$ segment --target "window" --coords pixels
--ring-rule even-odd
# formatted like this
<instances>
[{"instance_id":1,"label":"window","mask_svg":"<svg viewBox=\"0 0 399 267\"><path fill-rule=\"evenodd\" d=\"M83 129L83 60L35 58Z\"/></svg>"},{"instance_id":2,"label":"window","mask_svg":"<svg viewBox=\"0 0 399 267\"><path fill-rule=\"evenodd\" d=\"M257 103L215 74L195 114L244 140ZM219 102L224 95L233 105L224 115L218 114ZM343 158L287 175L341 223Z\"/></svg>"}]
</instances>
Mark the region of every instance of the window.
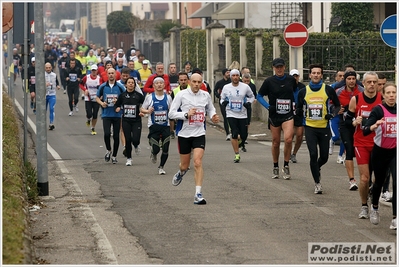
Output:
<instances>
[{"instance_id":1,"label":"window","mask_svg":"<svg viewBox=\"0 0 399 267\"><path fill-rule=\"evenodd\" d=\"M165 19L165 11L153 11L154 13L154 20L161 19Z\"/></svg>"},{"instance_id":2,"label":"window","mask_svg":"<svg viewBox=\"0 0 399 267\"><path fill-rule=\"evenodd\" d=\"M151 12L145 12L145 18L143 19L150 20L151 14Z\"/></svg>"},{"instance_id":3,"label":"window","mask_svg":"<svg viewBox=\"0 0 399 267\"><path fill-rule=\"evenodd\" d=\"M131 11L130 5L126 6L125 4L123 7L122 5L122 11L125 11L130 13Z\"/></svg>"}]
</instances>

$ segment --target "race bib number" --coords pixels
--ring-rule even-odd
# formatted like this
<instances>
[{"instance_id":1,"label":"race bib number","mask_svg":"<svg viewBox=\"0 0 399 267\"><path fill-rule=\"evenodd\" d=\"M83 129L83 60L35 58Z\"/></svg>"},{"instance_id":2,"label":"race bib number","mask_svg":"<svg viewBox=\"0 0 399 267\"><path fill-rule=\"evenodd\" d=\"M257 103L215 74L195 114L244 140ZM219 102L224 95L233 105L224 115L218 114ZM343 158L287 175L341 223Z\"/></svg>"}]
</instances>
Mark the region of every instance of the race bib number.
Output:
<instances>
[{"instance_id":1,"label":"race bib number","mask_svg":"<svg viewBox=\"0 0 399 267\"><path fill-rule=\"evenodd\" d=\"M35 83L35 76L31 76L31 79L30 80L32 85L36 84Z\"/></svg>"},{"instance_id":2,"label":"race bib number","mask_svg":"<svg viewBox=\"0 0 399 267\"><path fill-rule=\"evenodd\" d=\"M76 82L77 80L77 74L69 74L70 81L72 82Z\"/></svg>"},{"instance_id":3,"label":"race bib number","mask_svg":"<svg viewBox=\"0 0 399 267\"><path fill-rule=\"evenodd\" d=\"M289 99L277 99L276 102L276 113L279 114L286 114L290 112L291 110L291 100Z\"/></svg>"},{"instance_id":4,"label":"race bib number","mask_svg":"<svg viewBox=\"0 0 399 267\"><path fill-rule=\"evenodd\" d=\"M189 125L202 126L203 126L205 119L205 110L203 109L197 109L194 115L189 118Z\"/></svg>"},{"instance_id":5,"label":"race bib number","mask_svg":"<svg viewBox=\"0 0 399 267\"><path fill-rule=\"evenodd\" d=\"M61 62L61 68L64 69L65 69L66 63L67 62Z\"/></svg>"},{"instance_id":6,"label":"race bib number","mask_svg":"<svg viewBox=\"0 0 399 267\"><path fill-rule=\"evenodd\" d=\"M397 118L393 118L389 117L390 118L385 118L385 137L396 138L397 132Z\"/></svg>"},{"instance_id":7,"label":"race bib number","mask_svg":"<svg viewBox=\"0 0 399 267\"><path fill-rule=\"evenodd\" d=\"M109 107L113 107L114 105L114 99L116 100L118 95L116 94L107 94L106 97L106 102L108 106Z\"/></svg>"},{"instance_id":8,"label":"race bib number","mask_svg":"<svg viewBox=\"0 0 399 267\"><path fill-rule=\"evenodd\" d=\"M17 59L13 59L14 68L15 66L16 68L18 64L18 60Z\"/></svg>"},{"instance_id":9,"label":"race bib number","mask_svg":"<svg viewBox=\"0 0 399 267\"><path fill-rule=\"evenodd\" d=\"M308 110L309 112L309 116L308 116L310 120L322 120L323 118L322 109L323 111L323 105L321 104L309 104Z\"/></svg>"},{"instance_id":10,"label":"race bib number","mask_svg":"<svg viewBox=\"0 0 399 267\"><path fill-rule=\"evenodd\" d=\"M240 112L242 110L243 104L241 99L236 99L232 98L229 103L230 105L230 109L235 112Z\"/></svg>"},{"instance_id":11,"label":"race bib number","mask_svg":"<svg viewBox=\"0 0 399 267\"><path fill-rule=\"evenodd\" d=\"M168 119L167 116L167 111L162 110L160 111L154 111L154 121L156 124L160 124L162 125L166 123Z\"/></svg>"},{"instance_id":12,"label":"race bib number","mask_svg":"<svg viewBox=\"0 0 399 267\"><path fill-rule=\"evenodd\" d=\"M136 105L124 105L124 109L123 107L124 113L124 117L127 118L136 118Z\"/></svg>"}]
</instances>

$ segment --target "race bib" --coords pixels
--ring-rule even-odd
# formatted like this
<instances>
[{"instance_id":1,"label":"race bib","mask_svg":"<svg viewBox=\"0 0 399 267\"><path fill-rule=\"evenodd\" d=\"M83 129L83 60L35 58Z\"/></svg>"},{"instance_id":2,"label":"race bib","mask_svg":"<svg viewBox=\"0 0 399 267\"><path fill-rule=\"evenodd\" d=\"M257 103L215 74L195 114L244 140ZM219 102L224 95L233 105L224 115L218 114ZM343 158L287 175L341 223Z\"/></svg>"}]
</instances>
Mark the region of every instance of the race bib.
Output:
<instances>
[{"instance_id":1,"label":"race bib","mask_svg":"<svg viewBox=\"0 0 399 267\"><path fill-rule=\"evenodd\" d=\"M154 111L154 121L156 124L160 124L162 125L166 123L168 119L167 116L167 111L162 110L160 111Z\"/></svg>"},{"instance_id":2,"label":"race bib","mask_svg":"<svg viewBox=\"0 0 399 267\"><path fill-rule=\"evenodd\" d=\"M277 99L276 102L276 113L279 114L288 114L291 110L291 100L289 99Z\"/></svg>"},{"instance_id":3,"label":"race bib","mask_svg":"<svg viewBox=\"0 0 399 267\"><path fill-rule=\"evenodd\" d=\"M189 118L189 125L202 126L203 126L205 119L205 110L202 108L197 108L197 109L194 115Z\"/></svg>"},{"instance_id":4,"label":"race bib","mask_svg":"<svg viewBox=\"0 0 399 267\"><path fill-rule=\"evenodd\" d=\"M31 76L31 79L30 80L32 85L36 84L35 83L35 76Z\"/></svg>"},{"instance_id":5,"label":"race bib","mask_svg":"<svg viewBox=\"0 0 399 267\"><path fill-rule=\"evenodd\" d=\"M390 118L385 118L385 137L396 138L397 132L397 118L393 118L389 117Z\"/></svg>"},{"instance_id":6,"label":"race bib","mask_svg":"<svg viewBox=\"0 0 399 267\"><path fill-rule=\"evenodd\" d=\"M95 100L97 93L97 88L93 89L88 89L89 91L89 96L87 100L89 100L89 97L90 97L91 102L92 101L96 101Z\"/></svg>"},{"instance_id":7,"label":"race bib","mask_svg":"<svg viewBox=\"0 0 399 267\"><path fill-rule=\"evenodd\" d=\"M124 117L127 118L136 118L136 105L124 105L123 109L124 111Z\"/></svg>"},{"instance_id":8,"label":"race bib","mask_svg":"<svg viewBox=\"0 0 399 267\"><path fill-rule=\"evenodd\" d=\"M310 120L321 120L323 119L322 108L323 110L323 105L321 104L309 104L308 110L309 114L309 116L308 116Z\"/></svg>"},{"instance_id":9,"label":"race bib","mask_svg":"<svg viewBox=\"0 0 399 267\"><path fill-rule=\"evenodd\" d=\"M70 73L69 76L71 82L76 82L77 80L77 74L74 74Z\"/></svg>"},{"instance_id":10,"label":"race bib","mask_svg":"<svg viewBox=\"0 0 399 267\"><path fill-rule=\"evenodd\" d=\"M230 105L230 109L235 112L240 112L242 110L243 104L241 99L237 99L231 98L229 103Z\"/></svg>"},{"instance_id":11,"label":"race bib","mask_svg":"<svg viewBox=\"0 0 399 267\"><path fill-rule=\"evenodd\" d=\"M67 62L61 62L61 68L64 69L65 69L66 63Z\"/></svg>"},{"instance_id":12,"label":"race bib","mask_svg":"<svg viewBox=\"0 0 399 267\"><path fill-rule=\"evenodd\" d=\"M114 99L117 99L118 95L116 94L107 94L106 97L106 102L108 105L108 107L113 107L114 105Z\"/></svg>"}]
</instances>

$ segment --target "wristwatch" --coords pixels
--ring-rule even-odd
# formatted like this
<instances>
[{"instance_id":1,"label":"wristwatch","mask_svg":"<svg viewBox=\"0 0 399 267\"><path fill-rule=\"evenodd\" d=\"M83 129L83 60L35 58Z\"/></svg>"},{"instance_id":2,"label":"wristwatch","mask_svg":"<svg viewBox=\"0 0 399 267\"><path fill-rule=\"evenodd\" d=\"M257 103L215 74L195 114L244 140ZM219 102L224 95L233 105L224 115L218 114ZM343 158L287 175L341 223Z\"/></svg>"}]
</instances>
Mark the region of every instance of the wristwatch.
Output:
<instances>
[{"instance_id":1,"label":"wristwatch","mask_svg":"<svg viewBox=\"0 0 399 267\"><path fill-rule=\"evenodd\" d=\"M188 113L185 113L184 116L187 120L188 118Z\"/></svg>"}]
</instances>

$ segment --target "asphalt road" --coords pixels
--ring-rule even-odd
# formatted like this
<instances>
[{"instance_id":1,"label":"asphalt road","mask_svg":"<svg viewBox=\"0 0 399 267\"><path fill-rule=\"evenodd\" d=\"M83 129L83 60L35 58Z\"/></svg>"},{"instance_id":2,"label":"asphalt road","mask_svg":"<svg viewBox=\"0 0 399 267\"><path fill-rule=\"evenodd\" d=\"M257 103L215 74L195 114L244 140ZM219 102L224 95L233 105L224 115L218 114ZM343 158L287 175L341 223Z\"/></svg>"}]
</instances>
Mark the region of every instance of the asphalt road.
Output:
<instances>
[{"instance_id":1,"label":"asphalt road","mask_svg":"<svg viewBox=\"0 0 399 267\"><path fill-rule=\"evenodd\" d=\"M204 175L203 193L208 205L198 206L193 204L195 189L192 169L185 175L182 184L177 187L172 186L171 180L178 167L177 139L171 140L169 158L164 169L168 173L163 176L158 175L157 165L151 164L147 134L146 119L144 120L140 155L133 154L133 166L127 167L120 148L118 155L118 165L104 162L105 152L101 119L96 128L98 135L92 136L85 123L84 101L79 102L80 111L72 117L68 116L67 96L60 90L57 95L55 131L47 131L47 141L50 147L49 157L50 195L56 195L55 202L68 198L69 204L76 204L63 210L59 217L65 216L65 222L74 217L72 222L80 234L64 236L66 243L85 235L85 231L79 232L80 227L88 227L92 239L78 241L87 244L86 250L92 251L90 261L75 250L64 260L57 260L61 264L107 264L279 264L308 264L308 242L396 242L396 231L389 230L392 215L390 206L380 205L381 223L376 226L365 220L358 219L360 208L360 199L358 191L350 191L345 168L335 162L336 156L332 156L327 164L322 169L323 194L315 196L313 180L310 173L307 149L304 143L297 156L299 162L291 165L292 180L271 179L272 165L270 142L251 139L247 146L248 152L241 154L241 163L233 163L234 155L230 142L225 142L225 134L217 127L208 125L205 156L203 161ZM49 258L57 251L41 248L36 251ZM22 92L17 88L16 99L22 105ZM29 108L29 119L34 123L37 118ZM54 185L51 181L62 182L62 186ZM66 246L61 251L69 254Z\"/></svg>"}]
</instances>

